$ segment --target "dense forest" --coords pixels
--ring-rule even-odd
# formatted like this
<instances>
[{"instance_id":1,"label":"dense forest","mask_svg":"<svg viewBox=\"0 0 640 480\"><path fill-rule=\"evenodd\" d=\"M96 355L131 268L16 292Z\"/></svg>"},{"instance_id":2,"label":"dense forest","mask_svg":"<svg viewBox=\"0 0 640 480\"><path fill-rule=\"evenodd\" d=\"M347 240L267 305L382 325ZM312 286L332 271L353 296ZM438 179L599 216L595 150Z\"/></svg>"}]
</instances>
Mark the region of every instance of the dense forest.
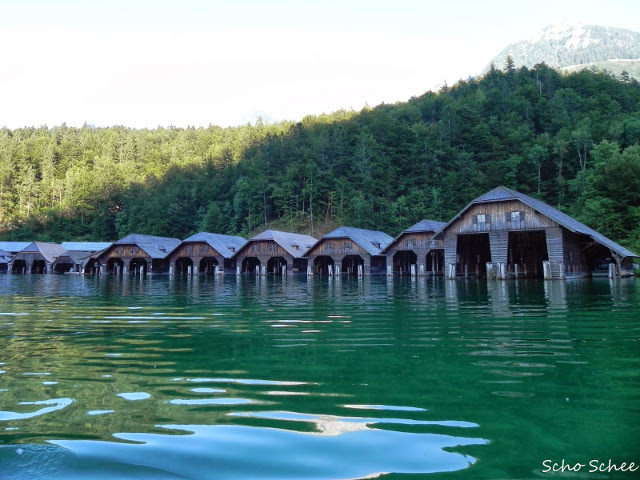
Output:
<instances>
[{"instance_id":1,"label":"dense forest","mask_svg":"<svg viewBox=\"0 0 640 480\"><path fill-rule=\"evenodd\" d=\"M307 117L301 121L231 127L131 129L123 127L98 128L88 125L78 129L65 126L0 130L0 238L7 240L114 240L133 232L184 238L198 231L250 235L267 228L308 233L318 238L338 225L378 229L395 236L422 218L447 221L475 197L501 184L544 200L631 249L640 252L640 85L632 78L587 70L565 75L543 64L517 69L508 61L503 69L492 68L483 76L395 104Z\"/></svg>"}]
</instances>

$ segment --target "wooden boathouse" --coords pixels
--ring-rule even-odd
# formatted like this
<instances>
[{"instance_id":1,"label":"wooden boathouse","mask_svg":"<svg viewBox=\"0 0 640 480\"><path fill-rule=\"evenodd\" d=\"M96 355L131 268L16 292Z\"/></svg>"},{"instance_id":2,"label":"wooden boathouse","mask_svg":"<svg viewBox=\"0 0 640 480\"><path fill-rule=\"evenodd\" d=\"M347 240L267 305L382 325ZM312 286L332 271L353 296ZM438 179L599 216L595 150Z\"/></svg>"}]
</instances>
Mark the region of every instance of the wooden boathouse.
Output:
<instances>
[{"instance_id":1,"label":"wooden boathouse","mask_svg":"<svg viewBox=\"0 0 640 480\"><path fill-rule=\"evenodd\" d=\"M8 272L18 274L28 273L35 274L41 274L52 273L52 266L59 256L63 254L65 250L62 246L57 244L44 242L32 242L25 247L13 257L8 266Z\"/></svg>"},{"instance_id":2,"label":"wooden boathouse","mask_svg":"<svg viewBox=\"0 0 640 480\"><path fill-rule=\"evenodd\" d=\"M486 276L490 278L524 277L561 278L576 276L587 276L601 272L610 276L631 274L633 261L637 255L567 215L539 200L505 187L500 186L473 200L438 233L435 238L444 242L445 274L450 278L461 276Z\"/></svg>"},{"instance_id":3,"label":"wooden boathouse","mask_svg":"<svg viewBox=\"0 0 640 480\"><path fill-rule=\"evenodd\" d=\"M391 263L387 265L388 273L395 275L442 275L444 271L444 242L433 238L447 223L424 219L404 231L390 244L383 251Z\"/></svg>"},{"instance_id":4,"label":"wooden boathouse","mask_svg":"<svg viewBox=\"0 0 640 480\"><path fill-rule=\"evenodd\" d=\"M65 250L63 254L59 256L52 266L53 273L84 273L85 264L91 255L106 249L113 243L109 242L63 242L61 245Z\"/></svg>"},{"instance_id":5,"label":"wooden boathouse","mask_svg":"<svg viewBox=\"0 0 640 480\"><path fill-rule=\"evenodd\" d=\"M305 274L307 267L307 259L302 255L318 241L311 236L273 230L266 230L248 241L238 252L234 258L236 262L236 273L263 275L267 274L282 275Z\"/></svg>"},{"instance_id":6,"label":"wooden boathouse","mask_svg":"<svg viewBox=\"0 0 640 480\"><path fill-rule=\"evenodd\" d=\"M170 273L181 275L196 275L200 274L211 275L219 273L236 274L236 263L234 257L248 241L244 238L228 235L200 232L184 240L168 257Z\"/></svg>"},{"instance_id":7,"label":"wooden boathouse","mask_svg":"<svg viewBox=\"0 0 640 480\"><path fill-rule=\"evenodd\" d=\"M384 232L342 226L322 237L305 255L309 261L308 274L312 274L328 276L351 275L365 276L386 274L386 257L382 252L394 239Z\"/></svg>"},{"instance_id":8,"label":"wooden boathouse","mask_svg":"<svg viewBox=\"0 0 640 480\"><path fill-rule=\"evenodd\" d=\"M180 245L181 240L174 238L136 234L132 234L117 241L107 248L91 257L85 269L85 273L92 273L124 275L130 273L143 275L149 273L169 273L168 255Z\"/></svg>"}]
</instances>

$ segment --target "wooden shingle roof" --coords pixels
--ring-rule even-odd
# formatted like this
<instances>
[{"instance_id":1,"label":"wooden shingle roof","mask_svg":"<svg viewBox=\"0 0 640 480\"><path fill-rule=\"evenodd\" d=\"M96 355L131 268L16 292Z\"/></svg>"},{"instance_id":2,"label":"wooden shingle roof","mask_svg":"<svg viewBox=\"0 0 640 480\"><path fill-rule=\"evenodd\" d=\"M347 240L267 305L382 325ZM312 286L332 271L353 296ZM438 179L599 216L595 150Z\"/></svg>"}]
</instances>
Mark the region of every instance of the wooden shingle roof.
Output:
<instances>
[{"instance_id":1,"label":"wooden shingle roof","mask_svg":"<svg viewBox=\"0 0 640 480\"><path fill-rule=\"evenodd\" d=\"M330 239L349 239L355 243L371 255L380 255L383 250L394 240L391 236L381 231L369 230L351 227L342 226L323 236L321 240Z\"/></svg>"},{"instance_id":2,"label":"wooden shingle roof","mask_svg":"<svg viewBox=\"0 0 640 480\"><path fill-rule=\"evenodd\" d=\"M200 232L184 240L182 243L193 242L204 242L216 250L221 255L225 258L230 258L234 255L247 243L246 239L242 237L204 232Z\"/></svg>"},{"instance_id":3,"label":"wooden shingle roof","mask_svg":"<svg viewBox=\"0 0 640 480\"><path fill-rule=\"evenodd\" d=\"M32 242L20 251L18 255L23 254L34 253L38 253L44 257L48 263L52 263L61 255L66 251L61 245L53 243L41 242Z\"/></svg>"},{"instance_id":4,"label":"wooden shingle roof","mask_svg":"<svg viewBox=\"0 0 640 480\"><path fill-rule=\"evenodd\" d=\"M267 230L250 239L248 243L263 241L274 241L295 258L301 258L305 252L317 242L317 239L308 235L272 230Z\"/></svg>"},{"instance_id":5,"label":"wooden shingle roof","mask_svg":"<svg viewBox=\"0 0 640 480\"><path fill-rule=\"evenodd\" d=\"M113 243L113 245L136 245L149 255L151 258L162 259L166 258L182 241L176 238L152 236L151 235L135 234L131 234Z\"/></svg>"}]
</instances>

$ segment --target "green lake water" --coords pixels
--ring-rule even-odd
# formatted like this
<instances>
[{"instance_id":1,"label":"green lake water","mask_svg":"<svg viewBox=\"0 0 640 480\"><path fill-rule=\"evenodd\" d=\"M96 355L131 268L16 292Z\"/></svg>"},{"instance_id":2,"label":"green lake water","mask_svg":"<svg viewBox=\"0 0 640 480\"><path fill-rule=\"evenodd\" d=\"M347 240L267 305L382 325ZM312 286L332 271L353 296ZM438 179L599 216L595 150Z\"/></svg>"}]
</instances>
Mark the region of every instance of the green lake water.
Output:
<instances>
[{"instance_id":1,"label":"green lake water","mask_svg":"<svg viewBox=\"0 0 640 480\"><path fill-rule=\"evenodd\" d=\"M609 464L640 464L640 284L637 279L588 279L557 281L503 281L388 278L269 278L89 277L45 275L1 275L0 280L0 479L297 479L420 478L449 479L640 478L640 471L615 471ZM554 473L553 464L575 468Z\"/></svg>"}]
</instances>

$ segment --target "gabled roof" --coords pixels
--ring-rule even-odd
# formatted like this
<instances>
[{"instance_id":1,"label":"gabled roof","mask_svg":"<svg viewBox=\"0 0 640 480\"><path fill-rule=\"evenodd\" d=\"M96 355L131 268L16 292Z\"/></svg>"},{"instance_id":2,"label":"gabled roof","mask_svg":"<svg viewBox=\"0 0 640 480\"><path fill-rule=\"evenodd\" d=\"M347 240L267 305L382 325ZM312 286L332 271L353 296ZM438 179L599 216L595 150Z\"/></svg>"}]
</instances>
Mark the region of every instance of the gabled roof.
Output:
<instances>
[{"instance_id":1,"label":"gabled roof","mask_svg":"<svg viewBox=\"0 0 640 480\"><path fill-rule=\"evenodd\" d=\"M432 232L436 233L440 231L448 223L432 220L423 219L417 223L405 230L403 233Z\"/></svg>"},{"instance_id":2,"label":"gabled roof","mask_svg":"<svg viewBox=\"0 0 640 480\"><path fill-rule=\"evenodd\" d=\"M52 263L61 255L66 251L61 245L52 243L42 242L32 242L20 251L17 256L22 254L35 253L39 253L45 258L47 262Z\"/></svg>"},{"instance_id":3,"label":"gabled roof","mask_svg":"<svg viewBox=\"0 0 640 480\"><path fill-rule=\"evenodd\" d=\"M330 239L349 239L351 240L371 255L380 255L383 250L394 240L391 236L381 231L369 230L351 227L342 226L323 236L321 240Z\"/></svg>"},{"instance_id":4,"label":"gabled roof","mask_svg":"<svg viewBox=\"0 0 640 480\"><path fill-rule=\"evenodd\" d=\"M247 244L247 240L242 237L204 232L200 232L184 240L182 243L193 242L204 242L216 250L221 255L225 258L230 258L244 246Z\"/></svg>"},{"instance_id":5,"label":"gabled roof","mask_svg":"<svg viewBox=\"0 0 640 480\"><path fill-rule=\"evenodd\" d=\"M0 249L0 263L8 263L9 261L13 256L12 254L4 250Z\"/></svg>"},{"instance_id":6,"label":"gabled roof","mask_svg":"<svg viewBox=\"0 0 640 480\"><path fill-rule=\"evenodd\" d=\"M112 242L62 242L60 245L69 251L74 251L89 252L91 253L101 251L106 249L113 244Z\"/></svg>"},{"instance_id":7,"label":"gabled roof","mask_svg":"<svg viewBox=\"0 0 640 480\"><path fill-rule=\"evenodd\" d=\"M503 201L518 200L530 207L539 213L544 215L565 228L575 233L587 235L596 241L610 249L611 251L624 257L639 257L629 250L555 208L539 200L503 186L499 186L472 201L441 230L442 233L463 214L467 210L473 205L485 203L490 203Z\"/></svg>"},{"instance_id":8,"label":"gabled roof","mask_svg":"<svg viewBox=\"0 0 640 480\"><path fill-rule=\"evenodd\" d=\"M261 241L274 241L295 258L301 258L305 252L317 242L317 239L308 235L285 232L273 230L267 230L250 239L247 243L251 243Z\"/></svg>"},{"instance_id":9,"label":"gabled roof","mask_svg":"<svg viewBox=\"0 0 640 480\"><path fill-rule=\"evenodd\" d=\"M143 250L152 258L165 259L182 241L176 238L152 236L151 235L135 234L131 234L113 243L113 245L135 245Z\"/></svg>"},{"instance_id":10,"label":"gabled roof","mask_svg":"<svg viewBox=\"0 0 640 480\"><path fill-rule=\"evenodd\" d=\"M387 251L391 248L405 235L411 233L422 233L431 232L436 233L438 232L447 225L447 223L433 220L423 219L402 232L394 241L388 244L384 249L383 253L387 254Z\"/></svg>"},{"instance_id":11,"label":"gabled roof","mask_svg":"<svg viewBox=\"0 0 640 480\"><path fill-rule=\"evenodd\" d=\"M89 251L67 250L63 254L59 256L55 263L60 264L70 263L71 262L75 264L83 264L86 259L90 257L93 252Z\"/></svg>"},{"instance_id":12,"label":"gabled roof","mask_svg":"<svg viewBox=\"0 0 640 480\"><path fill-rule=\"evenodd\" d=\"M10 253L14 253L14 254L19 252L26 247L32 243L30 242L18 242L2 241L0 244L0 249Z\"/></svg>"}]
</instances>

